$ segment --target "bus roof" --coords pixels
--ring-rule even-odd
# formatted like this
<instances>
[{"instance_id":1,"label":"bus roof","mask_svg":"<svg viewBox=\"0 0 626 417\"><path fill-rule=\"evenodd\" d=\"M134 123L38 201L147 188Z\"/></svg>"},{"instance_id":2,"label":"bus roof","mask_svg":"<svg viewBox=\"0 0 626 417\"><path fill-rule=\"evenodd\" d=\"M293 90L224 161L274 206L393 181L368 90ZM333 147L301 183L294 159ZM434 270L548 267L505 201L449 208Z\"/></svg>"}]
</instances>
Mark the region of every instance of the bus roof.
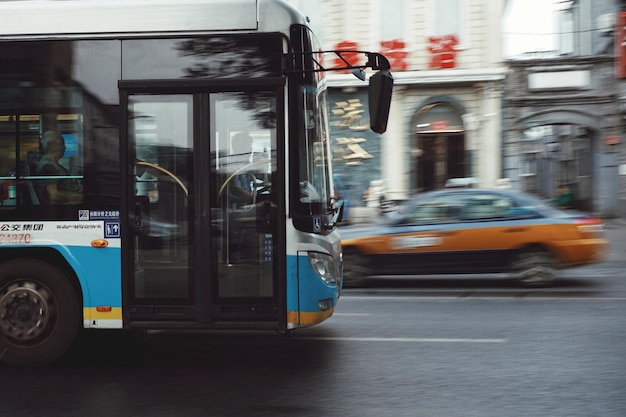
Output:
<instances>
[{"instance_id":1,"label":"bus roof","mask_svg":"<svg viewBox=\"0 0 626 417\"><path fill-rule=\"evenodd\" d=\"M0 0L0 39L48 38L85 36L94 37L119 36L137 36L151 34L181 34L234 31L285 31L291 23L305 23L304 17L294 8L282 0L14 0L4 1Z\"/></svg>"}]
</instances>

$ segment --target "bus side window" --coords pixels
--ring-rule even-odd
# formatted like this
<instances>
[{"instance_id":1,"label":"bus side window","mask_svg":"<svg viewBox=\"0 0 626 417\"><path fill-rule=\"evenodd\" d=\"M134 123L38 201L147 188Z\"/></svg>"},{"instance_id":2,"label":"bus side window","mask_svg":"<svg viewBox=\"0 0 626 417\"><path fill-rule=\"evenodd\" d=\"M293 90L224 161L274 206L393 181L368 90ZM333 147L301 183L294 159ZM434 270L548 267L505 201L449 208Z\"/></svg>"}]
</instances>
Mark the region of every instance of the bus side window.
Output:
<instances>
[{"instance_id":1,"label":"bus side window","mask_svg":"<svg viewBox=\"0 0 626 417\"><path fill-rule=\"evenodd\" d=\"M23 200L25 204L38 205L40 204L40 199L37 193L35 184L33 183L38 180L31 179L27 179L24 181L25 185L25 189L23 192L25 196ZM24 172L26 176L32 176L37 174L37 164L42 155L37 151L28 151L26 155L26 160L24 166Z\"/></svg>"}]
</instances>

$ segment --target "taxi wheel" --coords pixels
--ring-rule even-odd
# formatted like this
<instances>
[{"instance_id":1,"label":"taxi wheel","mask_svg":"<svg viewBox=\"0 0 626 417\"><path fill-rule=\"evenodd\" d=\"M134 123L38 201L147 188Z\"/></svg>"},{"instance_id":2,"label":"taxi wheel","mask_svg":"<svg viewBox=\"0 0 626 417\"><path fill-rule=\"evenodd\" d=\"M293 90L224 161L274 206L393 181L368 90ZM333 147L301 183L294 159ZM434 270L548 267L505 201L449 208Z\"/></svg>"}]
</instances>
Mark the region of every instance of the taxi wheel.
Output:
<instances>
[{"instance_id":1,"label":"taxi wheel","mask_svg":"<svg viewBox=\"0 0 626 417\"><path fill-rule=\"evenodd\" d=\"M369 262L366 256L355 251L345 251L343 257L343 288L352 288L364 286L368 277L373 274L368 264Z\"/></svg>"},{"instance_id":2,"label":"taxi wheel","mask_svg":"<svg viewBox=\"0 0 626 417\"><path fill-rule=\"evenodd\" d=\"M556 278L555 264L552 257L547 251L539 249L531 249L518 253L513 262L512 268L516 278L520 283L526 286L532 286L536 287L550 285Z\"/></svg>"}]
</instances>

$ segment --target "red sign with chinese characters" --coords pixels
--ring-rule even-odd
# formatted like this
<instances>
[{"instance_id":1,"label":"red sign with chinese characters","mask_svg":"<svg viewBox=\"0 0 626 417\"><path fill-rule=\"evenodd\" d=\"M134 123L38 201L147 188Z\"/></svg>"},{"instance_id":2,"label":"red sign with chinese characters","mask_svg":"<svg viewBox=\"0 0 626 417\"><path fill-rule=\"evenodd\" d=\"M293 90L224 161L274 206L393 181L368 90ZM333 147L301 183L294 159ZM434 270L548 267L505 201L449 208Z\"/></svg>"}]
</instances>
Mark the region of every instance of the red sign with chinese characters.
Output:
<instances>
[{"instance_id":1,"label":"red sign with chinese characters","mask_svg":"<svg viewBox=\"0 0 626 417\"><path fill-rule=\"evenodd\" d=\"M398 39L392 39L394 40L382 41L381 40L380 44L382 48L381 53L390 61L391 70L396 70L406 71L408 68L408 64L406 61L408 54L405 50L406 46L404 42Z\"/></svg>"},{"instance_id":2,"label":"red sign with chinese characters","mask_svg":"<svg viewBox=\"0 0 626 417\"><path fill-rule=\"evenodd\" d=\"M392 70L400 71L404 71L408 70L408 63L406 59L408 55L405 42L398 39L380 41L381 49L380 53L384 55L388 60ZM365 63L365 57L358 53L350 52L340 52L341 56L334 57L334 67L344 67L348 65L358 66ZM344 40L336 44L334 49L338 51L349 51L360 50L359 46L357 42L349 41ZM348 72L351 70L347 69L339 72Z\"/></svg>"},{"instance_id":3,"label":"red sign with chinese characters","mask_svg":"<svg viewBox=\"0 0 626 417\"><path fill-rule=\"evenodd\" d=\"M360 54L353 52L346 52L341 54L341 56L335 56L334 63L336 67L344 67L350 65L357 66L361 58ZM342 51L350 51L359 50L357 43L352 41L343 41L335 44L335 50ZM339 72L350 72L350 69L340 70Z\"/></svg>"},{"instance_id":4,"label":"red sign with chinese characters","mask_svg":"<svg viewBox=\"0 0 626 417\"><path fill-rule=\"evenodd\" d=\"M434 37L428 37L429 43L428 49L433 55L429 64L429 68L434 69L439 69L456 68L456 54L458 51L457 47L459 43L457 36L453 34L449 35L445 35Z\"/></svg>"}]
</instances>

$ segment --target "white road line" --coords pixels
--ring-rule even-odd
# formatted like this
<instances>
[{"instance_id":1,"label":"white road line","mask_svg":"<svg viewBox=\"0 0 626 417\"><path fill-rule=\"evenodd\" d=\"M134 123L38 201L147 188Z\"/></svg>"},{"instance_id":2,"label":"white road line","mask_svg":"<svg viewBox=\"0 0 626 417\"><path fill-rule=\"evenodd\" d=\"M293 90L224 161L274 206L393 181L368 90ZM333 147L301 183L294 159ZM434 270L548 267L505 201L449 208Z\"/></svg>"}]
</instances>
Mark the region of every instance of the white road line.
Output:
<instances>
[{"instance_id":1,"label":"white road line","mask_svg":"<svg viewBox=\"0 0 626 417\"><path fill-rule=\"evenodd\" d=\"M345 341L368 342L398 342L421 343L506 343L508 339L484 339L462 338L396 338L392 337L388 338L380 337L303 337L300 339L312 340L335 341Z\"/></svg>"},{"instance_id":2,"label":"white road line","mask_svg":"<svg viewBox=\"0 0 626 417\"><path fill-rule=\"evenodd\" d=\"M335 312L333 315L333 317L338 316L369 316L373 314L374 313L339 313Z\"/></svg>"},{"instance_id":3,"label":"white road line","mask_svg":"<svg viewBox=\"0 0 626 417\"><path fill-rule=\"evenodd\" d=\"M626 297L599 297L570 296L566 297L556 296L543 296L539 295L535 296L529 295L493 296L474 296L470 295L464 296L435 296L423 295L401 296L363 296L353 295L347 296L343 295L339 302L354 300L373 300L396 301L416 299L424 301L432 300L433 301L468 301L472 300L519 301L605 301L626 301Z\"/></svg>"}]
</instances>

